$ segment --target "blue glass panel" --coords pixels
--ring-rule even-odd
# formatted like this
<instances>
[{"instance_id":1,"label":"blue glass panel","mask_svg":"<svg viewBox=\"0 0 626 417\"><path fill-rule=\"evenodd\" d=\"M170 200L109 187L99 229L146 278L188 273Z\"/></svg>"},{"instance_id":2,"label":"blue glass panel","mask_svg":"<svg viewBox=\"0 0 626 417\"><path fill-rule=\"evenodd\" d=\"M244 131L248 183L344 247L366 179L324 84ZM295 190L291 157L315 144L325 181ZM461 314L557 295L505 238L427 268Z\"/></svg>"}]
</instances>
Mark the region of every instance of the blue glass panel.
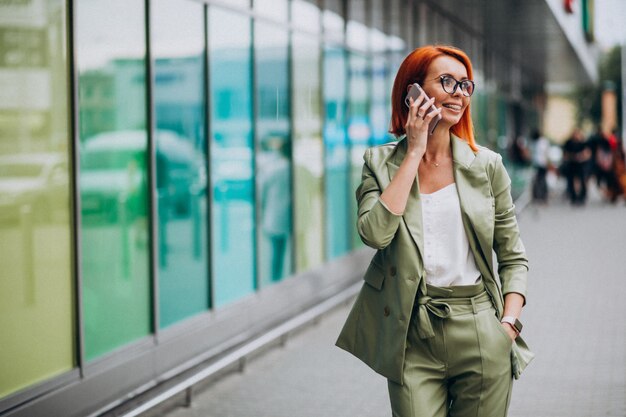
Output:
<instances>
[{"instance_id":1,"label":"blue glass panel","mask_svg":"<svg viewBox=\"0 0 626 417\"><path fill-rule=\"evenodd\" d=\"M253 292L255 287L254 212L253 147L252 122L251 43L250 18L212 6L209 10L209 34L210 112L211 146L210 165L213 197L212 216L213 283L215 305L219 306L242 297Z\"/></svg>"},{"instance_id":2,"label":"blue glass panel","mask_svg":"<svg viewBox=\"0 0 626 417\"><path fill-rule=\"evenodd\" d=\"M152 49L155 58L154 73L154 95L156 138L156 182L158 201L158 231L159 253L158 261L159 293L159 325L164 327L192 315L208 309L209 296L208 287L207 219L204 96L204 30L203 5L185 0L157 0L153 2Z\"/></svg>"},{"instance_id":3,"label":"blue glass panel","mask_svg":"<svg viewBox=\"0 0 626 417\"><path fill-rule=\"evenodd\" d=\"M372 92L370 105L371 135L371 145L381 144L387 142L390 138L388 133L390 120L390 109L388 105L388 98L391 94L391 90L387 86L387 60L385 56L382 52L375 53L371 60L371 90Z\"/></svg>"},{"instance_id":4,"label":"blue glass panel","mask_svg":"<svg viewBox=\"0 0 626 417\"><path fill-rule=\"evenodd\" d=\"M355 191L361 181L361 176L363 161L363 155L369 143L371 133L369 113L369 86L368 61L364 56L354 53L350 53L348 62L349 74L348 95L349 99L348 104L348 135L350 146L350 174L351 192ZM351 207L350 211L354 217L350 223L352 240L353 247L360 247L362 243L356 231L356 200L350 199Z\"/></svg>"},{"instance_id":5,"label":"blue glass panel","mask_svg":"<svg viewBox=\"0 0 626 417\"><path fill-rule=\"evenodd\" d=\"M349 224L351 220L349 200L353 199L353 195L349 191L349 164L346 131L347 82L346 54L343 49L326 47L324 57L324 74L323 91L325 111L324 137L325 149L326 233L326 252L328 258L333 258L349 251L351 244L349 240Z\"/></svg>"},{"instance_id":6,"label":"blue glass panel","mask_svg":"<svg viewBox=\"0 0 626 417\"><path fill-rule=\"evenodd\" d=\"M256 133L257 141L256 172L257 195L259 206L259 272L261 284L269 283L278 281L292 272L292 204L291 181L291 146L289 108L288 55L288 31L272 25L258 22L255 25L256 94L257 108Z\"/></svg>"}]
</instances>

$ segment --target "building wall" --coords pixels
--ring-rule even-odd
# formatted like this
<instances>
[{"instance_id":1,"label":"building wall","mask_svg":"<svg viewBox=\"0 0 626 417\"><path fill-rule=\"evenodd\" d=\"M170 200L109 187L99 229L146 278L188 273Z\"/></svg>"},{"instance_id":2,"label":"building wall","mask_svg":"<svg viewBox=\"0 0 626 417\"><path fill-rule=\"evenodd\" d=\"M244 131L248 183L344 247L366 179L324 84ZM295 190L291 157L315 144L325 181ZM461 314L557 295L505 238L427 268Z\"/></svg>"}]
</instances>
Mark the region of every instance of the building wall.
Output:
<instances>
[{"instance_id":1,"label":"building wall","mask_svg":"<svg viewBox=\"0 0 626 417\"><path fill-rule=\"evenodd\" d=\"M172 0L70 2L54 0L0 3L0 65L0 318L0 414L18 408L25 411L42 393L69 392L67 387L96 386L102 368L125 376L121 362L141 367L147 358L136 353L184 349L184 340L200 327L233 322L216 320L222 311L256 302L255 296L271 288L288 288L288 282L362 248L356 232L354 191L359 182L363 152L367 147L392 140L388 132L390 90L396 69L407 52L422 43L452 43L466 50L474 61L478 90L472 101L478 142L505 152L507 137L525 128L510 111L512 95L499 90L489 74L506 63L486 49L478 35L454 24L447 14L420 2L384 1L326 1L324 9L303 0L208 1ZM94 389L75 412L89 411L122 397L124 392ZM190 359L181 355L169 365L160 364L122 385L137 388ZM207 330L215 347L225 332ZM426 27L410 31L414 22L426 22ZM264 322L280 316L268 313Z\"/></svg>"}]
</instances>

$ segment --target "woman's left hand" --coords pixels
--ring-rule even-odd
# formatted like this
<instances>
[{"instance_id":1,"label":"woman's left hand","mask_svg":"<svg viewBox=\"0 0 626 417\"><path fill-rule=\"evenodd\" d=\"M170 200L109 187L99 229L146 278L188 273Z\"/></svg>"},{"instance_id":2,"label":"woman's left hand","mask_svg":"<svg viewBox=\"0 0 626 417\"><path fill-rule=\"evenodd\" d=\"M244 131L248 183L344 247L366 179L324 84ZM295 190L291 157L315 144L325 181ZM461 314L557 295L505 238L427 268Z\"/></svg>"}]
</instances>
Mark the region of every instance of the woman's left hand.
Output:
<instances>
[{"instance_id":1,"label":"woman's left hand","mask_svg":"<svg viewBox=\"0 0 626 417\"><path fill-rule=\"evenodd\" d=\"M501 323L501 325L507 334L508 334L512 341L514 341L516 338L518 334L517 333L509 323Z\"/></svg>"}]
</instances>

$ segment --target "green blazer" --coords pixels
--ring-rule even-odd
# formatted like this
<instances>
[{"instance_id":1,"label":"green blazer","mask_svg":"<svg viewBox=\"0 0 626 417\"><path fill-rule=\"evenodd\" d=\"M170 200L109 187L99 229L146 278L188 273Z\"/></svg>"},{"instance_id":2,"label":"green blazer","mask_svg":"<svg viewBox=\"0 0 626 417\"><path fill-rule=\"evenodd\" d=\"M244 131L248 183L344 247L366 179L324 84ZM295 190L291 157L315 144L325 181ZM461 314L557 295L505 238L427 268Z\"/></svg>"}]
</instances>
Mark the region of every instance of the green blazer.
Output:
<instances>
[{"instance_id":1,"label":"green blazer","mask_svg":"<svg viewBox=\"0 0 626 417\"><path fill-rule=\"evenodd\" d=\"M406 153L406 138L402 140L370 148L365 152L362 181L356 192L358 204L358 231L364 243L377 250L364 276L364 283L336 343L341 348L353 354L377 372L393 381L401 384L408 328L418 291L426 295L425 274L423 260L423 238L421 204L418 180L414 182L404 214L400 216L394 215L381 202L379 197L396 173ZM475 154L466 141L451 134L454 175L461 205L462 218L473 254L487 290L499 315L503 313L503 294L515 292L526 296L528 262L519 232L510 191L511 182L500 155L483 147ZM514 343L511 355L513 374L516 379L534 356L519 336ZM494 268L494 251L497 258L497 274Z\"/></svg>"}]
</instances>

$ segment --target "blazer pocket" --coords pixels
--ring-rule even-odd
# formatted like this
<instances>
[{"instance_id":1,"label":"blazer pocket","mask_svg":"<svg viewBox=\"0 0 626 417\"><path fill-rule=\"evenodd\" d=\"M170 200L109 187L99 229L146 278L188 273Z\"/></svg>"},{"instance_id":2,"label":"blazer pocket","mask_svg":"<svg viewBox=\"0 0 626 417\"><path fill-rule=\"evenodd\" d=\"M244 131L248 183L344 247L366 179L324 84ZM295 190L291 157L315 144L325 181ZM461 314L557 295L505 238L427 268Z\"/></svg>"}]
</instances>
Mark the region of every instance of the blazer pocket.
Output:
<instances>
[{"instance_id":1,"label":"blazer pocket","mask_svg":"<svg viewBox=\"0 0 626 417\"><path fill-rule=\"evenodd\" d=\"M366 283L378 290L381 290L382 288L385 277L385 275L382 267L375 263L371 262L364 276L364 279Z\"/></svg>"}]
</instances>

